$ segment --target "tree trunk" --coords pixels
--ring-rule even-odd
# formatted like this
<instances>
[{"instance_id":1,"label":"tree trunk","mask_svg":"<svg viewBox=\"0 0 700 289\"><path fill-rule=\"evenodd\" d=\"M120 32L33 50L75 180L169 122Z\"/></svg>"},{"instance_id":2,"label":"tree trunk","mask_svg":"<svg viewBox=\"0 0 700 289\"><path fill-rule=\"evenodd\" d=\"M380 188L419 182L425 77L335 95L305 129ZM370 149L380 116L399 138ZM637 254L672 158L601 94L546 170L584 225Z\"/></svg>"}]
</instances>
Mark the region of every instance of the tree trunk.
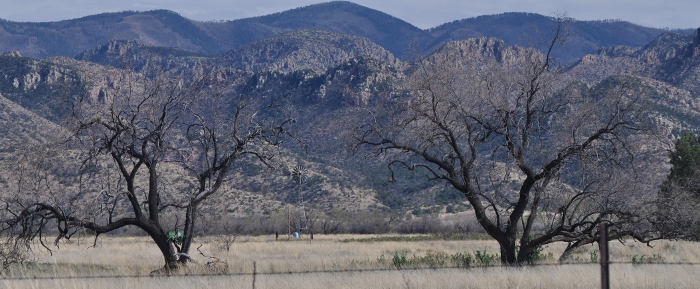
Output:
<instances>
[{"instance_id":1,"label":"tree trunk","mask_svg":"<svg viewBox=\"0 0 700 289\"><path fill-rule=\"evenodd\" d=\"M166 237L165 241L161 239L153 238L153 239L157 244L163 255L165 264L162 268L152 271L150 275L168 275L178 270L180 266L177 255L172 247Z\"/></svg>"},{"instance_id":2,"label":"tree trunk","mask_svg":"<svg viewBox=\"0 0 700 289\"><path fill-rule=\"evenodd\" d=\"M558 261L560 264L564 264L566 261L571 255L576 247L567 247L563 253L561 255L558 260Z\"/></svg>"},{"instance_id":3,"label":"tree trunk","mask_svg":"<svg viewBox=\"0 0 700 289\"><path fill-rule=\"evenodd\" d=\"M146 231L152 239L156 244L163 255L165 266L162 268L151 272L151 275L167 275L174 271L177 271L179 267L178 256L165 231L158 225L147 225L138 226Z\"/></svg>"},{"instance_id":4,"label":"tree trunk","mask_svg":"<svg viewBox=\"0 0 700 289\"><path fill-rule=\"evenodd\" d=\"M522 264L530 262L534 261L530 259L530 254L533 250L534 248L527 243L521 243L520 246L517 257L517 262L518 264Z\"/></svg>"},{"instance_id":5,"label":"tree trunk","mask_svg":"<svg viewBox=\"0 0 700 289\"><path fill-rule=\"evenodd\" d=\"M181 257L179 262L183 263L191 260L189 252L192 242L194 233L193 229L196 218L195 219L196 213L196 204L191 204L187 208L185 219L185 225L183 235L183 239L180 251Z\"/></svg>"},{"instance_id":6,"label":"tree trunk","mask_svg":"<svg viewBox=\"0 0 700 289\"><path fill-rule=\"evenodd\" d=\"M565 250L559 258L559 263L564 263L574 252L579 247L593 243L597 240L595 239L584 239L586 240L581 240L573 242L568 244L566 249Z\"/></svg>"},{"instance_id":7,"label":"tree trunk","mask_svg":"<svg viewBox=\"0 0 700 289\"><path fill-rule=\"evenodd\" d=\"M516 255L515 236L506 236L503 238L497 240L499 244L500 248L501 260L501 264L510 266L514 265L518 265L518 261Z\"/></svg>"}]
</instances>

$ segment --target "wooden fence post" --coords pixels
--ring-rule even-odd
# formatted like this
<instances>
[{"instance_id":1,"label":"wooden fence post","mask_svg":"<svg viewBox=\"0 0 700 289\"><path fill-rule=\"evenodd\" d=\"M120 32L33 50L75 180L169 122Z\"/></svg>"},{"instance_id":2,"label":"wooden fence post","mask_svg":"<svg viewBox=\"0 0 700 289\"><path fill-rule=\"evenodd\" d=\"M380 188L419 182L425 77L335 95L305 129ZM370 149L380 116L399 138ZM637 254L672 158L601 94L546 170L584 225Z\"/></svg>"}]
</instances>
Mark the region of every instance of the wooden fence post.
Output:
<instances>
[{"instance_id":1,"label":"wooden fence post","mask_svg":"<svg viewBox=\"0 0 700 289\"><path fill-rule=\"evenodd\" d=\"M288 241L290 239L291 231L291 213L289 205L288 206L288 239L287 237Z\"/></svg>"},{"instance_id":2,"label":"wooden fence post","mask_svg":"<svg viewBox=\"0 0 700 289\"><path fill-rule=\"evenodd\" d=\"M252 278L253 276L252 284L252 288L255 289L256 287L256 278L257 272L256 267L256 263L257 262L253 261L253 271Z\"/></svg>"},{"instance_id":3,"label":"wooden fence post","mask_svg":"<svg viewBox=\"0 0 700 289\"><path fill-rule=\"evenodd\" d=\"M602 289L610 289L609 278L609 258L607 230L607 225L604 221L599 224L599 251L600 255L601 275L601 281Z\"/></svg>"}]
</instances>

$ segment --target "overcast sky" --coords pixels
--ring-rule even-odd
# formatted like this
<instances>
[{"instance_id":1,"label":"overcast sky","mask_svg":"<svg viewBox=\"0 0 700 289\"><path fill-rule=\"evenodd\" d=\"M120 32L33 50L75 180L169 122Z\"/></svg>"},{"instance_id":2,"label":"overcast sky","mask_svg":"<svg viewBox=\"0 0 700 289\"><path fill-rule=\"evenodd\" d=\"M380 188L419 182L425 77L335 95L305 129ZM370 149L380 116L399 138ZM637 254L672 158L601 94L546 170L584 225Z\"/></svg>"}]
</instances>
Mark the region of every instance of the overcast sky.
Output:
<instances>
[{"instance_id":1,"label":"overcast sky","mask_svg":"<svg viewBox=\"0 0 700 289\"><path fill-rule=\"evenodd\" d=\"M354 0L352 2L390 14L423 29L433 27L451 21L483 15L496 14L506 12L530 12L551 16L565 12L568 16L578 20L595 20L618 19L646 26L660 28L700 28L700 1L696 0L466 0ZM34 22L66 20L106 12L115 12L127 10L143 11L157 9L165 9L172 10L188 18L201 21L220 20L232 20L268 14L328 1L317 0L134 0L104 1L100 0L0 0L0 18L13 21L30 21Z\"/></svg>"}]
</instances>

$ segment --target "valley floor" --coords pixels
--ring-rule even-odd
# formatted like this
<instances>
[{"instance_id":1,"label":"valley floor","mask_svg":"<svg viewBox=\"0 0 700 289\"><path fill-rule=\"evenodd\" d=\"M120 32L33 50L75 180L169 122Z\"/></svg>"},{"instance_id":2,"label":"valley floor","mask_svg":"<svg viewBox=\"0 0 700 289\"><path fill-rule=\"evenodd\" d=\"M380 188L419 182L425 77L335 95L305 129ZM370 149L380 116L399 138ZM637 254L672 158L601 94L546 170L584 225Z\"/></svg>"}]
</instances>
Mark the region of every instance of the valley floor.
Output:
<instances>
[{"instance_id":1,"label":"valley floor","mask_svg":"<svg viewBox=\"0 0 700 289\"><path fill-rule=\"evenodd\" d=\"M190 265L185 275L170 277L149 277L149 272L162 266L162 259L156 247L145 237L101 237L96 246L92 247L92 239L88 237L62 244L53 254L36 249L36 262L14 267L0 279L1 288L234 288L572 288L596 288L600 286L600 268L597 262L597 247L591 246L578 250L572 258L572 264L558 265L555 260L564 247L554 245L544 248L539 266L516 268L482 265L499 251L494 241L477 239L449 240L427 236L317 235L312 241L306 236L288 241L285 234L276 241L274 236L238 236L227 252L223 236L208 236L197 239L192 252L197 263ZM652 243L653 247L633 242L622 244L611 241L611 288L696 288L700 282L700 243L660 241ZM213 275L206 263L215 260L212 256L228 263L227 274ZM470 268L460 268L455 258L469 255Z\"/></svg>"}]
</instances>

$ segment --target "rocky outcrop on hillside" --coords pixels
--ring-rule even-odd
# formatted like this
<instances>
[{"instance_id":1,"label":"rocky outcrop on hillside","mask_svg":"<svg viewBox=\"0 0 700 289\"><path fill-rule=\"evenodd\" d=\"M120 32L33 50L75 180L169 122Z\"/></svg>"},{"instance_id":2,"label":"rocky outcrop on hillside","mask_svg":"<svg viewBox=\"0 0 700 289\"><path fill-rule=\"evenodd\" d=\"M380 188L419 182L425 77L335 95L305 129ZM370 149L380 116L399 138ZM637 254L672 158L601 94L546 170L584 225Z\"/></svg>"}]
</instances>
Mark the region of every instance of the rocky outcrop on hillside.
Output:
<instances>
[{"instance_id":1,"label":"rocky outcrop on hillside","mask_svg":"<svg viewBox=\"0 0 700 289\"><path fill-rule=\"evenodd\" d=\"M672 33L666 33L661 35L651 43L639 48L617 46L601 49L600 53L585 56L582 60L571 66L568 70L571 75L584 82L592 84L612 75L637 75L654 79L669 83L686 90L696 96L700 96L700 79L697 75L700 70L700 50L698 46L698 31L693 38L683 35Z\"/></svg>"},{"instance_id":2,"label":"rocky outcrop on hillside","mask_svg":"<svg viewBox=\"0 0 700 289\"><path fill-rule=\"evenodd\" d=\"M608 85L618 85L623 82L639 91L645 91L643 102L649 106L649 112L653 114L663 135L672 138L678 135L680 131L697 130L700 126L700 102L698 98L699 90L688 85L677 85L672 81L659 77L659 72L670 64L681 63L686 66L693 67L694 59L689 51L690 39L681 35L669 33L642 48L619 46L602 49L597 55L588 55L575 65L565 70L564 78L583 84L583 87L604 87ZM459 60L468 62L471 66L463 68L467 74L476 67L486 67L494 61L505 64L514 63L525 63L541 55L533 49L507 45L501 40L493 38L475 38L466 40L450 42L432 55L426 58L426 64L441 63L440 65L451 65ZM678 66L669 68L677 73L681 71ZM689 75L686 79L698 73L681 73L678 75Z\"/></svg>"},{"instance_id":3,"label":"rocky outcrop on hillside","mask_svg":"<svg viewBox=\"0 0 700 289\"><path fill-rule=\"evenodd\" d=\"M647 68L644 63L639 60L637 56L639 49L625 46L616 46L603 49L597 54L592 54L584 56L578 63L568 69L569 74L573 77L581 81L590 85L597 83L610 76L615 75L632 75L640 73Z\"/></svg>"},{"instance_id":4,"label":"rocky outcrop on hillside","mask_svg":"<svg viewBox=\"0 0 700 289\"><path fill-rule=\"evenodd\" d=\"M77 55L75 59L114 67L116 68L133 70L137 72L154 73L164 72L173 75L195 75L203 73L206 67L212 66L216 60L212 56L196 52L174 48L167 47L147 46L136 41L120 40L112 40L104 44L85 51Z\"/></svg>"},{"instance_id":5,"label":"rocky outcrop on hillside","mask_svg":"<svg viewBox=\"0 0 700 289\"><path fill-rule=\"evenodd\" d=\"M399 61L388 51L366 38L321 30L299 30L278 35L251 43L227 52L223 57L225 65L233 68L255 72L268 71L278 71L283 73L308 69L320 73L351 58L361 56L368 56L394 65Z\"/></svg>"},{"instance_id":6,"label":"rocky outcrop on hillside","mask_svg":"<svg viewBox=\"0 0 700 289\"><path fill-rule=\"evenodd\" d=\"M345 62L329 70L322 76L323 82L318 88L316 95L319 100L326 100L333 99L340 104L354 106L365 106L377 101L377 97L384 98L390 98L401 93L400 84L404 77L402 71L394 65L375 59L368 57L350 58Z\"/></svg>"},{"instance_id":7,"label":"rocky outcrop on hillside","mask_svg":"<svg viewBox=\"0 0 700 289\"><path fill-rule=\"evenodd\" d=\"M51 120L59 120L58 115L63 108L64 98L80 86L81 77L74 67L67 65L63 65L46 60L38 60L22 57L16 52L0 56L0 93L12 101Z\"/></svg>"},{"instance_id":8,"label":"rocky outcrop on hillside","mask_svg":"<svg viewBox=\"0 0 700 289\"><path fill-rule=\"evenodd\" d=\"M69 98L78 96L91 98L96 101L104 93L102 88L109 87L117 87L123 84L125 74L130 72L113 67L66 57L53 57L40 60L14 56L0 56L0 91L5 97L23 107L52 121L61 122L70 113L68 102ZM223 70L220 74L224 74L228 71ZM188 73L196 73L189 70ZM181 70L187 67L180 67Z\"/></svg>"},{"instance_id":9,"label":"rocky outcrop on hillside","mask_svg":"<svg viewBox=\"0 0 700 289\"><path fill-rule=\"evenodd\" d=\"M253 74L248 81L240 90L262 96L275 96L286 95L301 107L308 106L332 110L371 104L381 97L392 97L401 93L400 83L404 77L403 70L394 65L366 56L350 58L328 69L321 74L308 69L291 72L265 71Z\"/></svg>"},{"instance_id":10,"label":"rocky outcrop on hillside","mask_svg":"<svg viewBox=\"0 0 700 289\"><path fill-rule=\"evenodd\" d=\"M696 97L700 97L700 27L695 33L693 39L682 43L676 56L661 64L654 74L655 78L674 84L693 92Z\"/></svg>"},{"instance_id":11,"label":"rocky outcrop on hillside","mask_svg":"<svg viewBox=\"0 0 700 289\"><path fill-rule=\"evenodd\" d=\"M509 12L495 15L487 15L450 22L428 30L437 40L429 47L438 48L448 41L479 37L494 37L504 40L507 45L514 45L530 47L545 48L547 44L547 40L556 29L558 19L554 18L532 13ZM564 63L572 63L577 61L585 55L595 53L602 47L608 47L620 45L637 47L644 46L666 30L654 28L643 27L622 21L579 21L572 19L564 19L568 38L564 49L557 49L553 54ZM680 30L681 33L689 33L685 30Z\"/></svg>"},{"instance_id":12,"label":"rocky outcrop on hillside","mask_svg":"<svg viewBox=\"0 0 700 289\"><path fill-rule=\"evenodd\" d=\"M427 58L428 62L433 61L437 57L459 57L460 61L469 62L486 63L491 61L495 61L506 64L515 63L526 58L537 57L536 50L517 46L507 46L503 40L495 38L479 37L481 38L472 38L464 40L450 42Z\"/></svg>"},{"instance_id":13,"label":"rocky outcrop on hillside","mask_svg":"<svg viewBox=\"0 0 700 289\"><path fill-rule=\"evenodd\" d=\"M674 139L681 136L683 132L691 131L697 133L700 129L700 101L694 93L686 89L679 88L668 83L654 79L645 77L638 77L639 85L643 87L647 90L647 98L643 100L646 104L650 112L655 116L661 135Z\"/></svg>"}]
</instances>

